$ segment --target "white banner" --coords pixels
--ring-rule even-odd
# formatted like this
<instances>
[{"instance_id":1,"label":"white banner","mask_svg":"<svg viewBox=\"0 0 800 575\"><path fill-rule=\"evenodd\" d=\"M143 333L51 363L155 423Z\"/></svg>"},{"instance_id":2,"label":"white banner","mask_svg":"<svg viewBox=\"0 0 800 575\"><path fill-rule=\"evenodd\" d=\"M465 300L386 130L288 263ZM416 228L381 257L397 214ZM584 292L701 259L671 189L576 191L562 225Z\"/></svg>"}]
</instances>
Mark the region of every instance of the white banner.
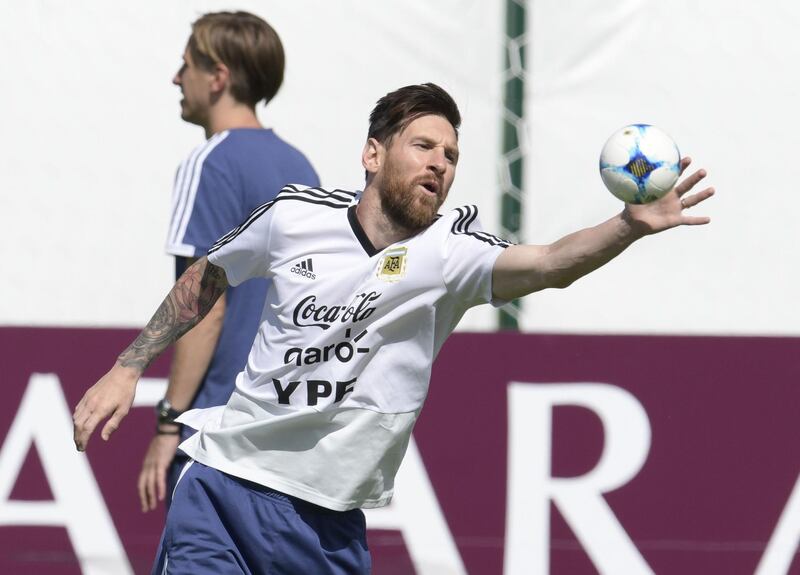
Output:
<instances>
[{"instance_id":1,"label":"white banner","mask_svg":"<svg viewBox=\"0 0 800 575\"><path fill-rule=\"evenodd\" d=\"M276 28L285 46L288 67L284 84L274 101L259 113L263 122L306 153L326 186L357 190L364 184L360 157L368 126L368 115L378 98L403 85L432 81L446 88L458 102L463 116L460 169L448 205L479 204L486 228L495 229L497 197L496 157L499 149L503 3L448 0L433 3L384 0L380 2L304 0L290 2L243 0L235 4L219 1L110 3L97 0L0 2L0 49L11 56L5 66L8 81L0 98L5 111L0 159L0 224L7 239L0 252L6 270L0 314L0 325L144 325L173 282L173 260L163 254L172 183L178 163L203 139L203 130L180 121L179 89L170 82L180 65L191 22L204 12L244 9L262 16ZM473 323L490 325L495 314L488 306Z\"/></svg>"}]
</instances>

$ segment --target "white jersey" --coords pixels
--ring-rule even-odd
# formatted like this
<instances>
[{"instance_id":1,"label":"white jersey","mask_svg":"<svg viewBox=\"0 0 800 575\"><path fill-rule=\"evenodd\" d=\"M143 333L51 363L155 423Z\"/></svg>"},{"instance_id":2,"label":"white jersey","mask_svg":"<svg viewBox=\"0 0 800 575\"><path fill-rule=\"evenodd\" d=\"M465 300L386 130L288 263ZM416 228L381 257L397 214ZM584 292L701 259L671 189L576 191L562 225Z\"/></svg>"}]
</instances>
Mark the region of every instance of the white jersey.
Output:
<instances>
[{"instance_id":1,"label":"white jersey","mask_svg":"<svg viewBox=\"0 0 800 575\"><path fill-rule=\"evenodd\" d=\"M433 360L467 308L492 301L492 270L496 259L509 243L479 230L475 206L457 208L418 234L379 251L374 248L355 217L356 193L289 186L209 250L208 261L224 269L232 286L254 277L272 278L258 334L227 406L187 412L178 420L200 431L180 446L189 456L216 469L334 510L383 506L391 499L394 479L428 389Z\"/></svg>"}]
</instances>

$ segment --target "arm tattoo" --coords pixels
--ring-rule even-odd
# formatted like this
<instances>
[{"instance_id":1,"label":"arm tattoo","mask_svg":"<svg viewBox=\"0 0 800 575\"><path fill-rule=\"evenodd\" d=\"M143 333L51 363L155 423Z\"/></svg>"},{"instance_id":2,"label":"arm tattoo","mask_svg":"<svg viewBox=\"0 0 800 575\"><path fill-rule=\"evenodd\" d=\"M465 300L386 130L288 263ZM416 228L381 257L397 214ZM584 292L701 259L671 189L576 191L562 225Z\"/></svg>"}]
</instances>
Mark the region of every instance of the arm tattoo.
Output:
<instances>
[{"instance_id":1,"label":"arm tattoo","mask_svg":"<svg viewBox=\"0 0 800 575\"><path fill-rule=\"evenodd\" d=\"M139 368L142 372L163 350L202 320L228 286L227 278L223 269L210 263L203 257L189 267L178 280L147 325L132 344L118 358L122 366Z\"/></svg>"}]
</instances>

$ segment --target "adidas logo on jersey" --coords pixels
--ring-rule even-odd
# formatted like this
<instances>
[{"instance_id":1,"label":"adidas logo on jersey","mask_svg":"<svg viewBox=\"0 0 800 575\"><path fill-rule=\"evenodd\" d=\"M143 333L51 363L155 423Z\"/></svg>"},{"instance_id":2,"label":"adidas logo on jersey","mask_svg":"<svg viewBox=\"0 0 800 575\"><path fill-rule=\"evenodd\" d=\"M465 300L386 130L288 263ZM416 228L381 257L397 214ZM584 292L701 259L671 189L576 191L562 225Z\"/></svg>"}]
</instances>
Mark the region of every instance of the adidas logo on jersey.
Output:
<instances>
[{"instance_id":1,"label":"adidas logo on jersey","mask_svg":"<svg viewBox=\"0 0 800 575\"><path fill-rule=\"evenodd\" d=\"M313 271L313 267L312 258L309 258L294 265L290 270L291 272L307 278L312 280L316 279L316 275Z\"/></svg>"}]
</instances>

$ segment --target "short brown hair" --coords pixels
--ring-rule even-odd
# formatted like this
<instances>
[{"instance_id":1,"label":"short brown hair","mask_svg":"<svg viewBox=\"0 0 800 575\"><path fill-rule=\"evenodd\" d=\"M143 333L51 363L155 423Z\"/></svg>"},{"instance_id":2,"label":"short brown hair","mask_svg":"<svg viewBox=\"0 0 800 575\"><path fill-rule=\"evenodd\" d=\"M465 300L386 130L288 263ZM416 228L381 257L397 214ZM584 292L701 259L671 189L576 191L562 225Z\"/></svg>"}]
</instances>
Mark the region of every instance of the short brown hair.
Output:
<instances>
[{"instance_id":1,"label":"short brown hair","mask_svg":"<svg viewBox=\"0 0 800 575\"><path fill-rule=\"evenodd\" d=\"M218 63L224 64L230 71L230 84L231 94L236 100L254 107L261 100L270 101L278 91L283 81L285 61L283 46L277 32L264 20L247 11L209 13L202 16L192 24L192 33L187 44L192 58L198 66L210 70Z\"/></svg>"},{"instance_id":2,"label":"short brown hair","mask_svg":"<svg viewBox=\"0 0 800 575\"><path fill-rule=\"evenodd\" d=\"M386 95L378 101L369 118L370 124L367 138L374 138L384 145L388 145L392 137L407 127L413 120L426 115L439 115L448 120L453 127L457 136L461 120L460 113L454 100L447 92L437 85L432 83L405 86Z\"/></svg>"}]
</instances>

